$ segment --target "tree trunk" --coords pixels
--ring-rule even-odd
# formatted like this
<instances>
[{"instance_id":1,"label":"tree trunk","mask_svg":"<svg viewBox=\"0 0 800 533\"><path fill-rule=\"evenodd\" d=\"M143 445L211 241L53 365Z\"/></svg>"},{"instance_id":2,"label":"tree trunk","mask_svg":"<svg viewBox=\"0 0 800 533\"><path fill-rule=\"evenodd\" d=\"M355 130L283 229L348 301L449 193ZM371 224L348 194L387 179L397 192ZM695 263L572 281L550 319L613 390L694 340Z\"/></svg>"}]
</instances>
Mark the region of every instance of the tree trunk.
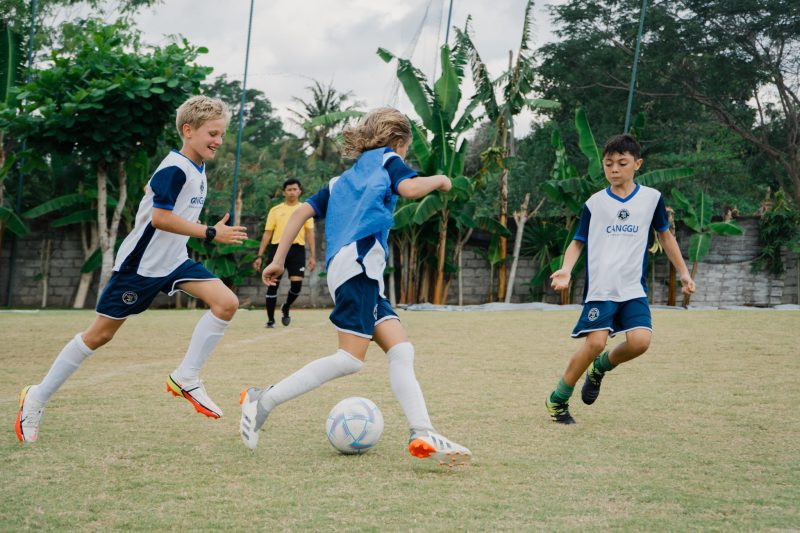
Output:
<instances>
[{"instance_id":1,"label":"tree trunk","mask_svg":"<svg viewBox=\"0 0 800 533\"><path fill-rule=\"evenodd\" d=\"M119 198L110 223L107 219L107 171L104 163L99 164L97 169L98 185L98 234L102 258L101 276L98 288L98 299L110 277L113 269L116 240L122 213L127 197L127 176L122 161L117 161Z\"/></svg>"},{"instance_id":2,"label":"tree trunk","mask_svg":"<svg viewBox=\"0 0 800 533\"><path fill-rule=\"evenodd\" d=\"M498 272L498 282L497 299L500 301L505 300L507 275L506 261L507 255L507 237L501 236L499 242L501 260ZM508 180L508 170L504 169L501 175L500 182L500 207L499 224L505 228L507 227Z\"/></svg>"},{"instance_id":3,"label":"tree trunk","mask_svg":"<svg viewBox=\"0 0 800 533\"><path fill-rule=\"evenodd\" d=\"M514 246L512 264L508 282L509 290L507 290L504 300L505 303L510 303L512 298L521 245L525 225L529 217L528 210L527 210L530 197L530 192L526 194L518 212L514 214L514 219L516 223L517 227ZM543 205L540 202L539 206Z\"/></svg>"},{"instance_id":4,"label":"tree trunk","mask_svg":"<svg viewBox=\"0 0 800 533\"><path fill-rule=\"evenodd\" d=\"M396 289L395 282L395 275L396 269L394 263L394 246L389 246L389 265L392 271L388 276L389 294L389 300L392 307L396 307L397 303Z\"/></svg>"},{"instance_id":5,"label":"tree trunk","mask_svg":"<svg viewBox=\"0 0 800 533\"><path fill-rule=\"evenodd\" d=\"M431 270L429 265L425 263L422 269L419 283L418 298L417 298L420 303L430 302L430 286Z\"/></svg>"},{"instance_id":6,"label":"tree trunk","mask_svg":"<svg viewBox=\"0 0 800 533\"><path fill-rule=\"evenodd\" d=\"M672 306L676 306L676 271L674 266L671 261L668 260L669 269L668 288L668 300L667 305ZM667 207L669 230L674 236L676 232L674 218L674 211L671 207Z\"/></svg>"},{"instance_id":7,"label":"tree trunk","mask_svg":"<svg viewBox=\"0 0 800 533\"><path fill-rule=\"evenodd\" d=\"M463 249L474 231L471 227L466 233L463 239L459 239L456 244L455 254L458 270L457 289L458 287L458 305L463 306L463 269L462 267L463 263L462 259L463 253Z\"/></svg>"},{"instance_id":8,"label":"tree trunk","mask_svg":"<svg viewBox=\"0 0 800 533\"><path fill-rule=\"evenodd\" d=\"M98 246L99 242L97 227L95 224L91 224L81 223L79 228L81 239L81 245L83 253L84 263L88 260ZM76 309L83 309L93 277L93 272L88 273L81 273L79 283L73 301L72 307Z\"/></svg>"},{"instance_id":9,"label":"tree trunk","mask_svg":"<svg viewBox=\"0 0 800 533\"><path fill-rule=\"evenodd\" d=\"M448 210L444 210L442 214L442 221L439 236L439 240L437 248L437 261L436 278L434 286L433 300L433 304L438 305L443 305L444 291L443 282L447 240L447 231L449 215Z\"/></svg>"},{"instance_id":10,"label":"tree trunk","mask_svg":"<svg viewBox=\"0 0 800 533\"><path fill-rule=\"evenodd\" d=\"M404 240L399 243L400 249L399 259L400 267L400 303L407 303L407 286L408 280L407 259L408 255L407 244Z\"/></svg>"},{"instance_id":11,"label":"tree trunk","mask_svg":"<svg viewBox=\"0 0 800 533\"><path fill-rule=\"evenodd\" d=\"M238 187L235 204L235 211L232 223L233 226L241 226L241 217L243 202L243 194L242 187Z\"/></svg>"},{"instance_id":12,"label":"tree trunk","mask_svg":"<svg viewBox=\"0 0 800 533\"><path fill-rule=\"evenodd\" d=\"M47 308L49 282L50 268L52 253L52 239L47 238L42 243L41 253L42 281L42 293L41 308Z\"/></svg>"},{"instance_id":13,"label":"tree trunk","mask_svg":"<svg viewBox=\"0 0 800 533\"><path fill-rule=\"evenodd\" d=\"M408 290L407 300L409 304L417 303L419 297L418 284L419 271L417 257L417 242L416 238L412 238L409 248L408 271L409 269L407 292Z\"/></svg>"}]
</instances>

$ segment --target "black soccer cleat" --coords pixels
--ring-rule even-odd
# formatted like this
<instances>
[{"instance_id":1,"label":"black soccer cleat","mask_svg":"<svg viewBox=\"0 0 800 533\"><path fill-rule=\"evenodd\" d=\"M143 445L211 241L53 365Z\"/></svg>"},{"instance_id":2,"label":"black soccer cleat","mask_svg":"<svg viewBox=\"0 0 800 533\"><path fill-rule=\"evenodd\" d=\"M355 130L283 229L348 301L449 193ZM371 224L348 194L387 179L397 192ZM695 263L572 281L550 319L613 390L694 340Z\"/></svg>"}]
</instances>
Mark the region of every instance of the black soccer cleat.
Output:
<instances>
[{"instance_id":1,"label":"black soccer cleat","mask_svg":"<svg viewBox=\"0 0 800 533\"><path fill-rule=\"evenodd\" d=\"M548 396L545 401L546 408L550 417L554 422L567 425L570 424L575 424L576 422L569 412L568 407L568 402L558 403L560 402L551 402Z\"/></svg>"},{"instance_id":2,"label":"black soccer cleat","mask_svg":"<svg viewBox=\"0 0 800 533\"><path fill-rule=\"evenodd\" d=\"M605 373L595 370L593 363L586 373L585 379L581 391L581 397L583 402L588 405L593 404L599 396L601 383Z\"/></svg>"},{"instance_id":3,"label":"black soccer cleat","mask_svg":"<svg viewBox=\"0 0 800 533\"><path fill-rule=\"evenodd\" d=\"M274 320L270 320L265 323L265 328L272 329L275 327L275 322Z\"/></svg>"},{"instance_id":4,"label":"black soccer cleat","mask_svg":"<svg viewBox=\"0 0 800 533\"><path fill-rule=\"evenodd\" d=\"M290 308L287 304L283 304L281 307L281 311L282 315L281 320L283 326L288 326L291 322L291 318L289 312Z\"/></svg>"}]
</instances>

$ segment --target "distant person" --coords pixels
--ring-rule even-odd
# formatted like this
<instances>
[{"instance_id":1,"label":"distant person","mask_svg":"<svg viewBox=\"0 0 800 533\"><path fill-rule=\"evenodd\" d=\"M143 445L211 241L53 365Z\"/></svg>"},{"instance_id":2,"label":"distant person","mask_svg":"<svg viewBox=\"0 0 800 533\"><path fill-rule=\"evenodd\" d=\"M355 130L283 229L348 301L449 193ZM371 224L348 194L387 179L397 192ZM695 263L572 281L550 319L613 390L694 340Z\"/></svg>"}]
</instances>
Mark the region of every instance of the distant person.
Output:
<instances>
[{"instance_id":1,"label":"distant person","mask_svg":"<svg viewBox=\"0 0 800 533\"><path fill-rule=\"evenodd\" d=\"M41 383L24 387L20 394L15 430L19 440L28 443L36 442L45 406L51 397L93 352L110 341L128 317L146 311L159 292L172 294L180 290L200 299L210 308L197 323L183 361L167 378L167 391L187 399L199 413L215 419L223 415L222 411L209 396L199 376L202 367L222 337L239 305L237 296L202 265L188 258L186 243L191 236L215 243L241 243L246 238L245 227L227 225L228 213L213 227L198 222L208 189L204 161L213 159L222 142L230 117L229 109L221 100L195 95L177 109L176 125L183 142L181 151L173 150L164 158L148 182L135 219L135 227L119 247L112 276L101 294L96 310L97 316L87 330L76 335L62 350ZM170 330L150 334L171 335ZM129 396L129 392L121 391L122 396Z\"/></svg>"},{"instance_id":2,"label":"distant person","mask_svg":"<svg viewBox=\"0 0 800 533\"><path fill-rule=\"evenodd\" d=\"M313 361L276 384L266 388L250 388L242 391L241 438L248 449L256 449L260 431L271 411L277 406L334 379L358 372L363 366L369 344L372 339L387 353L390 384L408 421L410 432L408 448L411 455L421 458L432 458L444 464L462 464L471 458L471 451L434 431L414 369L415 352L397 315L384 295L384 274L388 252L388 237L397 197L419 198L435 190L448 191L451 187L451 179L442 175L420 177L403 163L412 137L408 118L393 108L381 108L368 113L357 126L344 129L345 156L357 159L355 164L300 206L289 219L273 260L263 271L262 278L267 286L274 285L281 275L292 242L307 220L314 216L325 219L327 283L335 305L330 318L338 333L338 350L331 355Z\"/></svg>"},{"instance_id":3,"label":"distant person","mask_svg":"<svg viewBox=\"0 0 800 533\"><path fill-rule=\"evenodd\" d=\"M300 207L299 199L303 192L302 184L296 179L289 179L284 182L282 189L285 202L271 208L268 214L264 233L259 247L258 256L252 264L257 271L261 273L262 259L266 248L267 256L267 264L271 262L285 229L290 216ZM300 294L304 277L306 261L305 244L307 240L310 249L308 264L309 271L314 271L316 262L315 257L314 224L311 218L304 225L305 231L298 233L289 250L286 259L286 268L289 274L290 286L285 303L281 307L282 316L281 321L284 326L288 326L291 322L290 311L291 306ZM268 286L265 299L267 317L266 328L274 328L275 322L275 311L280 277L275 284Z\"/></svg>"},{"instance_id":4,"label":"distant person","mask_svg":"<svg viewBox=\"0 0 800 533\"><path fill-rule=\"evenodd\" d=\"M587 249L586 281L583 310L571 337L585 337L584 345L571 357L564 375L546 401L547 412L554 422L565 424L576 423L568 408L568 402L581 375L587 372L581 393L583 403L592 405L599 395L602 380L606 372L645 353L651 343L652 323L647 297L645 272L649 239L654 228L669 259L679 273L684 294L693 294L695 285L686 266L675 238L670 231L665 205L660 191L634 183L634 175L643 163L640 146L629 134L614 136L606 142L603 151L603 165L605 176L610 186L592 195L585 203L574 239L566 250L562 267L551 275L553 289L559 291L569 288L571 272L585 245ZM608 337L625 332L626 340L609 351L604 351Z\"/></svg>"}]
</instances>

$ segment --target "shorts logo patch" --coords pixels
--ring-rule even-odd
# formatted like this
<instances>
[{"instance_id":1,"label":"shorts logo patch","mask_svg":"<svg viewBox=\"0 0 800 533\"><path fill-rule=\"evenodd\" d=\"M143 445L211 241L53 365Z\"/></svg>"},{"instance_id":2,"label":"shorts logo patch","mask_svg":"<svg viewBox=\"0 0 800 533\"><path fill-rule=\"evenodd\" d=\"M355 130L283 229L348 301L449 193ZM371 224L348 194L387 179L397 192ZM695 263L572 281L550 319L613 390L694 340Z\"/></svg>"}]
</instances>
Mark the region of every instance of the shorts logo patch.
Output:
<instances>
[{"instance_id":1,"label":"shorts logo patch","mask_svg":"<svg viewBox=\"0 0 800 533\"><path fill-rule=\"evenodd\" d=\"M299 270L300 272L304 272L305 271L305 267L301 267Z\"/></svg>"},{"instance_id":2,"label":"shorts logo patch","mask_svg":"<svg viewBox=\"0 0 800 533\"><path fill-rule=\"evenodd\" d=\"M377 320L378 312L378 308L377 304L376 304L373 311L373 315L375 320Z\"/></svg>"},{"instance_id":3,"label":"shorts logo patch","mask_svg":"<svg viewBox=\"0 0 800 533\"><path fill-rule=\"evenodd\" d=\"M626 209L622 208L617 214L617 218L622 221L625 221L630 216L630 212Z\"/></svg>"},{"instance_id":4,"label":"shorts logo patch","mask_svg":"<svg viewBox=\"0 0 800 533\"><path fill-rule=\"evenodd\" d=\"M600 313L598 308L591 308L588 313L587 315L587 319L592 322L596 320L598 318Z\"/></svg>"},{"instance_id":5,"label":"shorts logo patch","mask_svg":"<svg viewBox=\"0 0 800 533\"><path fill-rule=\"evenodd\" d=\"M122 296L121 298L124 303L128 305L131 305L135 303L138 299L138 295L136 292L130 291L126 291Z\"/></svg>"}]
</instances>

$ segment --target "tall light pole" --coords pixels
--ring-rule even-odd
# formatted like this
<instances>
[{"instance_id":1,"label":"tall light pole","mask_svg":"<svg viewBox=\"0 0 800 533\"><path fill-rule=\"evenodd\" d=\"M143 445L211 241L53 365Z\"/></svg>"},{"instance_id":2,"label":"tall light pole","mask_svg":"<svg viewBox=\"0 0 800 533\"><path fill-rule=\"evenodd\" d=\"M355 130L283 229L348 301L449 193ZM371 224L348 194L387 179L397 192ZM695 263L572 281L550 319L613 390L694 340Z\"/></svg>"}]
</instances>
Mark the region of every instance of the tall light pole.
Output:
<instances>
[{"instance_id":1,"label":"tall light pole","mask_svg":"<svg viewBox=\"0 0 800 533\"><path fill-rule=\"evenodd\" d=\"M647 8L647 0L643 0L640 15L639 28L635 48L635 54L629 91L625 123L624 133L628 133L629 131L635 85L637 74L637 70L639 59L640 47L643 31L644 22Z\"/></svg>"},{"instance_id":2,"label":"tall light pole","mask_svg":"<svg viewBox=\"0 0 800 533\"><path fill-rule=\"evenodd\" d=\"M248 70L252 23L254 4L254 0L251 0L250 5L246 50L244 72L242 87L242 95L240 104L238 129L233 182L232 200L229 223L234 224L236 209L237 185L243 125L243 118L246 99L247 76Z\"/></svg>"}]
</instances>

